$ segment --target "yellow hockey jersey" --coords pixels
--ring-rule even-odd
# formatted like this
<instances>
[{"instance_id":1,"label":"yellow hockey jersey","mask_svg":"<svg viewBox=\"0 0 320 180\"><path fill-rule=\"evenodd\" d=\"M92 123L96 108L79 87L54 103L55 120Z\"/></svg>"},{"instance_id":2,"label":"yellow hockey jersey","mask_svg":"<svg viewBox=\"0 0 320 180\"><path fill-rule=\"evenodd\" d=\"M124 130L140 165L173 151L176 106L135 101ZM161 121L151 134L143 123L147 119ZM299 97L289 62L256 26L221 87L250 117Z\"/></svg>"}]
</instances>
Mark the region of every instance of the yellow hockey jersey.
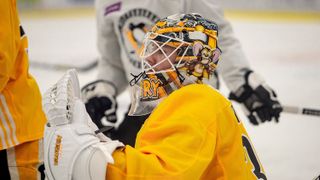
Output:
<instances>
[{"instance_id":1,"label":"yellow hockey jersey","mask_svg":"<svg viewBox=\"0 0 320 180\"><path fill-rule=\"evenodd\" d=\"M41 102L41 95L38 87L33 77L28 72L28 56L27 51L28 45L27 38L19 21L16 4L16 0L6 0L1 1L0 12L1 16L0 17L0 150L9 148L27 141L35 140L43 137L43 133L45 121L45 116L42 111Z\"/></svg>"},{"instance_id":2,"label":"yellow hockey jersey","mask_svg":"<svg viewBox=\"0 0 320 180\"><path fill-rule=\"evenodd\" d=\"M128 146L122 149L116 150L113 154L115 163L113 165L109 164L107 168L107 179L152 179L171 180L222 179L266 179L265 173L246 132L241 122L236 116L230 102L214 89L206 85L195 84L184 87L174 92L161 102L146 121L137 136L135 148Z\"/></svg>"}]
</instances>

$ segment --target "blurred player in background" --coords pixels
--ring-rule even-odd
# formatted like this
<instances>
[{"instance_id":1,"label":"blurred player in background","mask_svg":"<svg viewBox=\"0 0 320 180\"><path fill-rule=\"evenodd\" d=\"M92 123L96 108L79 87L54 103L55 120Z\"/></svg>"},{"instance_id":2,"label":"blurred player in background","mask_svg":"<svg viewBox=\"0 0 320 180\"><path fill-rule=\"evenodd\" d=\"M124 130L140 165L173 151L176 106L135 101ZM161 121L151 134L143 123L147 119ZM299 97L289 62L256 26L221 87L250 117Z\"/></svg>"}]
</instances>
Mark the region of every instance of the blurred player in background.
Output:
<instances>
[{"instance_id":1,"label":"blurred player in background","mask_svg":"<svg viewBox=\"0 0 320 180\"><path fill-rule=\"evenodd\" d=\"M36 82L33 77L29 74L28 70L29 66L28 61L28 44L27 37L20 23L15 0L5 0L1 2L0 11L1 12L0 21L0 109L0 179L26 179L31 180L40 179L44 179L44 174L39 173L43 170L43 153L42 140L44 128L46 120L41 105L41 96Z\"/></svg>"},{"instance_id":2,"label":"blurred player in background","mask_svg":"<svg viewBox=\"0 0 320 180\"><path fill-rule=\"evenodd\" d=\"M250 67L239 42L234 36L230 23L224 18L222 9L211 2L207 0L201 0L197 1L191 0L159 0L153 1L139 0L135 1L125 0L120 1L116 0L97 0L96 5L98 37L98 48L101 56L99 61L98 80L87 85L82 90L82 92L88 113L99 128L117 121L116 112L117 108L116 97L127 88L128 81L132 78L130 71L134 74L141 71L141 62L139 58L141 44L145 33L149 30L151 25L161 18L176 13L190 13L197 12L202 14L205 18L214 19L219 27L220 39L220 47L223 52L222 61L213 78L211 78L209 84L216 88L219 88L218 74L221 75L230 91L230 98L242 104L243 108L251 123L255 125L274 119L278 122L278 119L282 108L278 101L274 92ZM148 115L131 117L126 115L124 120L117 129L108 135L113 138L119 139L126 144L134 145L136 135ZM201 78L205 75L200 72L194 72L193 74Z\"/></svg>"},{"instance_id":3,"label":"blurred player in background","mask_svg":"<svg viewBox=\"0 0 320 180\"><path fill-rule=\"evenodd\" d=\"M129 115L138 115L151 113L142 127L137 137L135 149L128 145L124 147L119 141L112 141L100 133L96 134L98 130L86 112L84 104L80 99L79 84L75 71L68 71L63 78L44 94L43 105L49 122L46 128L45 143L45 163L48 179L64 179L87 180L112 179L182 179L186 180L203 179L266 179L266 176L247 134L241 122L236 116L230 102L211 86L207 85L218 63L221 52L218 46L218 27L214 22L203 18L198 14L176 14L160 20L145 37L141 58L142 68L130 82L133 98ZM199 72L204 76L199 76Z\"/></svg>"}]
</instances>

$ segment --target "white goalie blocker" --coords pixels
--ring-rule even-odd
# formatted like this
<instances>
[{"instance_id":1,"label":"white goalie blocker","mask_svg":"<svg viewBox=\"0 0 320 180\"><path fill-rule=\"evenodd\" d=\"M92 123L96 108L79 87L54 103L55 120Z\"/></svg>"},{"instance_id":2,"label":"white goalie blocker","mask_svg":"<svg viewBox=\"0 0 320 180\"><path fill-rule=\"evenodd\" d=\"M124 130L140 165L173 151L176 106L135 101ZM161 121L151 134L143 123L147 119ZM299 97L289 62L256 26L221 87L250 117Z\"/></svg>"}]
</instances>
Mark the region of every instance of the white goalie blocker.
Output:
<instances>
[{"instance_id":1,"label":"white goalie blocker","mask_svg":"<svg viewBox=\"0 0 320 180\"><path fill-rule=\"evenodd\" d=\"M80 97L80 89L77 74L75 70L69 70L59 81L44 94L43 99L43 108L47 117L48 122L45 129L44 146L44 160L47 179L52 180L94 180L105 179L106 172L108 163L113 163L112 154L116 148L124 146L120 141L113 141L102 134L103 133L96 134L98 128L92 121L87 113L84 105Z\"/></svg>"}]
</instances>

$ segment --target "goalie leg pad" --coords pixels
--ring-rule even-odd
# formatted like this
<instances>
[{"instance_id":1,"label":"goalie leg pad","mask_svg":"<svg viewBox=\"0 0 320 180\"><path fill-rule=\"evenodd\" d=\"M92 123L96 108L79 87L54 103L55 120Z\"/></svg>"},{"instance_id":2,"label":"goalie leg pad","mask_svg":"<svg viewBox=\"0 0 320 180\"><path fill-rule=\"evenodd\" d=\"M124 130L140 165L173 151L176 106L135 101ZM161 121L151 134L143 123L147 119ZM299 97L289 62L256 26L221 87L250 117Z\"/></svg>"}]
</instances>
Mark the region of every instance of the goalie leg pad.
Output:
<instances>
[{"instance_id":1,"label":"goalie leg pad","mask_svg":"<svg viewBox=\"0 0 320 180\"><path fill-rule=\"evenodd\" d=\"M87 148L83 151L81 153L77 159L74 166L73 173L73 179L80 180L100 180L98 179L104 180L106 175L107 165L109 163L113 164L114 162L112 155L111 155L116 148L123 145L118 141L110 141L108 142L101 142Z\"/></svg>"},{"instance_id":2,"label":"goalie leg pad","mask_svg":"<svg viewBox=\"0 0 320 180\"><path fill-rule=\"evenodd\" d=\"M69 180L72 176L73 167L75 162L81 153L86 149L91 146L100 142L99 138L95 137L90 128L75 126L74 124L70 125L69 124L58 128L54 127L47 127L45 133L45 157L45 162L46 172L49 179ZM81 129L80 131L74 130L77 128Z\"/></svg>"}]
</instances>

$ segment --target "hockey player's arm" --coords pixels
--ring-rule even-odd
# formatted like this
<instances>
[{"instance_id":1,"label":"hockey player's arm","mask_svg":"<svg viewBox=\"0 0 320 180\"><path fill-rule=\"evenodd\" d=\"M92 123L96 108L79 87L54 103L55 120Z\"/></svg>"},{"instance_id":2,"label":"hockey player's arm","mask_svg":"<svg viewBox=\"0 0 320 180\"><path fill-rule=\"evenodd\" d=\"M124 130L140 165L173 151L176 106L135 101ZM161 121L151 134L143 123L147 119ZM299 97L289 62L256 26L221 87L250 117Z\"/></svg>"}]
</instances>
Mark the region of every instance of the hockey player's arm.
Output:
<instances>
[{"instance_id":1,"label":"hockey player's arm","mask_svg":"<svg viewBox=\"0 0 320 180\"><path fill-rule=\"evenodd\" d=\"M12 69L15 63L16 56L18 53L18 48L16 43L15 38L19 38L20 40L18 29L19 24L14 23L18 23L13 20L14 9L12 9L13 5L10 5L11 1L4 1L1 3L0 10L1 14L0 19L0 70L0 93L1 93L9 80L10 76L12 72Z\"/></svg>"},{"instance_id":2,"label":"hockey player's arm","mask_svg":"<svg viewBox=\"0 0 320 180\"><path fill-rule=\"evenodd\" d=\"M241 103L245 113L249 119L252 124L257 125L266 121L270 121L274 119L277 123L281 113L283 109L277 98L277 96L273 89L268 86L263 78L256 73L252 71L248 71L243 78L245 80L245 84L236 90L231 92L229 98L238 102Z\"/></svg>"},{"instance_id":3,"label":"hockey player's arm","mask_svg":"<svg viewBox=\"0 0 320 180\"><path fill-rule=\"evenodd\" d=\"M106 7L111 6L115 2L102 0L97 0L95 5L96 9L97 28L98 36L97 40L98 44L98 48L100 55L98 69L98 79L94 81L89 83L82 88L82 97L86 107L87 111L94 122L100 128L101 128L107 125L105 119L107 120L108 125L114 126L114 124L117 120L116 112L117 110L117 103L116 99L117 95L121 93L127 86L127 80L125 74L124 67L121 60L120 55L120 48L116 33L114 29L115 27L112 17L106 11Z\"/></svg>"},{"instance_id":4,"label":"hockey player's arm","mask_svg":"<svg viewBox=\"0 0 320 180\"><path fill-rule=\"evenodd\" d=\"M98 49L100 56L98 67L98 79L103 80L110 82L114 82L113 83L119 95L123 90L125 90L128 84L126 77L125 70L124 66L121 59L121 48L119 44L119 36L116 34L112 14L106 13L107 7L115 3L116 1L97 0L95 3L96 12L97 28L97 32L98 36L97 39Z\"/></svg>"},{"instance_id":5,"label":"hockey player's arm","mask_svg":"<svg viewBox=\"0 0 320 180\"><path fill-rule=\"evenodd\" d=\"M159 105L148 118L139 132L137 136L135 148L128 146L122 151L116 150L113 155L116 164L108 165L107 179L124 179L132 177L139 179L201 179L201 176L213 158L216 145L216 126L215 121L209 121L212 117L212 110L208 113L206 109L200 107L205 107L214 109L211 102L207 105L207 91L203 89L197 89L193 90L184 86L184 90L180 89L172 94ZM204 92L203 94L197 93L200 91Z\"/></svg>"},{"instance_id":6,"label":"hockey player's arm","mask_svg":"<svg viewBox=\"0 0 320 180\"><path fill-rule=\"evenodd\" d=\"M78 180L86 180L105 179L106 169L106 165L109 163L113 163L112 152L118 147L124 146L120 142L110 140L101 133L96 134L97 128L92 122L87 113L83 104L80 99L80 89L77 77L75 71L71 70L66 73L59 81L44 94L43 99L43 106L48 122L45 129L44 146L44 160L47 178L51 180L55 179L64 180L69 180L73 179Z\"/></svg>"}]
</instances>

